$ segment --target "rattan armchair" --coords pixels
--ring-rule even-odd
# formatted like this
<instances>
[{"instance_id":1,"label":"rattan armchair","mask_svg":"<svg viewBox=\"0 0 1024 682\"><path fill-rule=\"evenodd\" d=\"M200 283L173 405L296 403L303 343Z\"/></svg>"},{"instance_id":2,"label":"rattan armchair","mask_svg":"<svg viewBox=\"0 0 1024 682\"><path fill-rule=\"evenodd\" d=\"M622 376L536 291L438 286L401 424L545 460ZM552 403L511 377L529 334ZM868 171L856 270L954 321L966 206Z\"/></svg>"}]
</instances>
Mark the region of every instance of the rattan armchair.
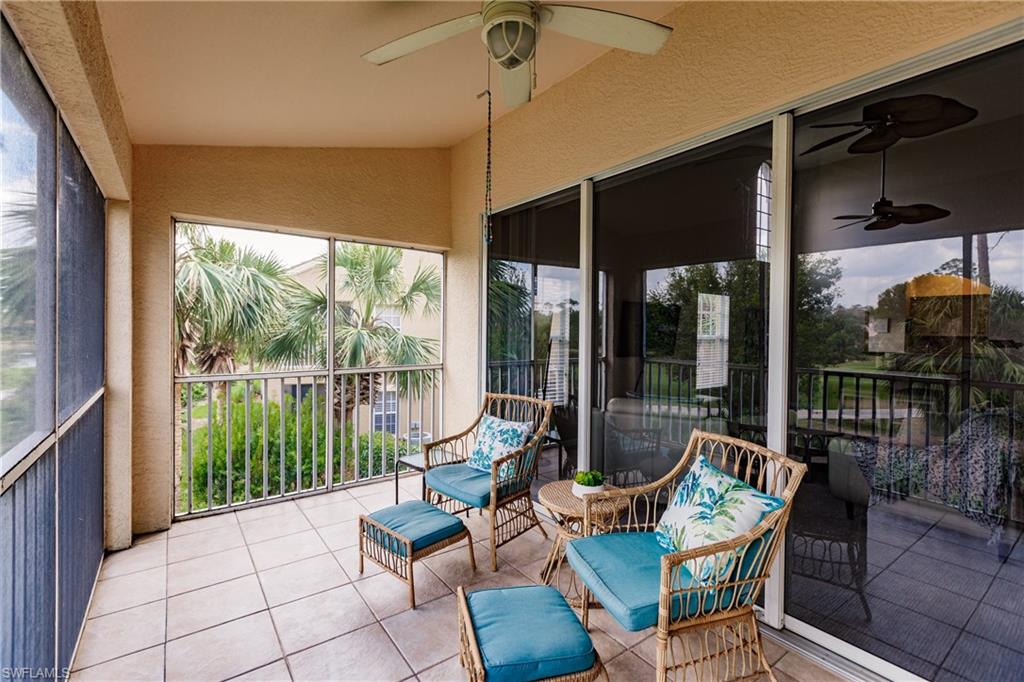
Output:
<instances>
[{"instance_id":1,"label":"rattan armchair","mask_svg":"<svg viewBox=\"0 0 1024 682\"><path fill-rule=\"evenodd\" d=\"M490 517L491 569L497 571L497 548L536 526L546 538L547 534L536 514L531 497L531 486L551 419L552 402L524 396L486 393L482 408L471 426L457 434L424 445L424 477L427 501L451 513L457 513L475 508L487 511ZM488 490L486 485L481 489L479 479L471 480L452 477L442 486L442 474L463 471L470 476L474 475L465 463L473 449L479 424L484 414L512 421L532 421L535 427L529 440L523 447L492 462ZM461 467L461 470L440 471L445 467Z\"/></svg>"},{"instance_id":2,"label":"rattan armchair","mask_svg":"<svg viewBox=\"0 0 1024 682\"><path fill-rule=\"evenodd\" d=\"M585 498L584 535L654 531L662 513L694 461L701 453L716 467L766 493L781 497L786 504L777 510L767 513L757 526L742 535L704 547L661 555L657 616L657 679L700 680L744 679L765 675L776 680L764 655L753 608L779 548L791 510L793 498L807 466L768 449L738 439L694 430L682 459L666 476L650 484L589 495ZM625 512L609 527L607 516L602 516L594 505L606 499L629 500ZM588 626L591 591L585 584L581 620ZM727 576L711 583L692 578L699 575Z\"/></svg>"}]
</instances>

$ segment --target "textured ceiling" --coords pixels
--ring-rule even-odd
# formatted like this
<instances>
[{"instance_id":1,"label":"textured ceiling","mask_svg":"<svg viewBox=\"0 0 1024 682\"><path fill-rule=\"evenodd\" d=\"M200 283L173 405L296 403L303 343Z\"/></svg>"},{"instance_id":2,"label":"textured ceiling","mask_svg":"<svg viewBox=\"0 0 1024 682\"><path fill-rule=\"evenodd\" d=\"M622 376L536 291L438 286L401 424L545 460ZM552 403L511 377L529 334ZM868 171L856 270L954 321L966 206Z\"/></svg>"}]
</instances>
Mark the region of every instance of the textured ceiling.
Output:
<instances>
[{"instance_id":1,"label":"textured ceiling","mask_svg":"<svg viewBox=\"0 0 1024 682\"><path fill-rule=\"evenodd\" d=\"M430 25L480 10L477 2L98 2L108 52L133 142L143 144L266 146L380 147L450 146L482 127L486 120L486 103L475 96L486 87L486 54L478 32L472 31L391 64L374 67L358 55L385 42ZM538 49L538 93L605 53L605 48L547 31ZM596 2L580 3L658 20L680 3L676 2ZM497 96L495 116L506 111Z\"/></svg>"}]
</instances>

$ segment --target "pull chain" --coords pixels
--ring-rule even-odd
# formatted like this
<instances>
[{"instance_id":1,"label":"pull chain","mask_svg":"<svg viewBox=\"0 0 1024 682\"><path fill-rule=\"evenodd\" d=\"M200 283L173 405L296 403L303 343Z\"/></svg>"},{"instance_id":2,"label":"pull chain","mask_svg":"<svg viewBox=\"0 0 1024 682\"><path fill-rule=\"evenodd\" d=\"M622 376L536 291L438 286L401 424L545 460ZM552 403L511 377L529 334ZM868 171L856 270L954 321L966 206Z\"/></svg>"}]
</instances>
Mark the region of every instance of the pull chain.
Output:
<instances>
[{"instance_id":1,"label":"pull chain","mask_svg":"<svg viewBox=\"0 0 1024 682\"><path fill-rule=\"evenodd\" d=\"M477 97L487 96L487 127L486 150L484 220L484 238L487 244L491 244L493 236L492 229L492 213L493 209L492 198L492 95L490 77L490 60L487 64L487 89Z\"/></svg>"}]
</instances>

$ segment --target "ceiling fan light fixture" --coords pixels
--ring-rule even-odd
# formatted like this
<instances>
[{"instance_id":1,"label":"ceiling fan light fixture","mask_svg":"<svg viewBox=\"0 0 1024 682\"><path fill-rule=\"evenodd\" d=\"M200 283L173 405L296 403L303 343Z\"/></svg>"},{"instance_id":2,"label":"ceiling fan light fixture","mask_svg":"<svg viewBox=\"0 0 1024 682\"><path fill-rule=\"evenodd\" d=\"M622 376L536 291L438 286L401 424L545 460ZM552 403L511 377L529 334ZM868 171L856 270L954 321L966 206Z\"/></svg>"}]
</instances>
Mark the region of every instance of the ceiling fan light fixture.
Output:
<instances>
[{"instance_id":1,"label":"ceiling fan light fixture","mask_svg":"<svg viewBox=\"0 0 1024 682\"><path fill-rule=\"evenodd\" d=\"M537 42L537 16L531 4L520 2L497 2L485 7L483 15L484 24L482 35L483 41L492 59L499 65L508 70L513 70L530 61L535 53Z\"/></svg>"}]
</instances>

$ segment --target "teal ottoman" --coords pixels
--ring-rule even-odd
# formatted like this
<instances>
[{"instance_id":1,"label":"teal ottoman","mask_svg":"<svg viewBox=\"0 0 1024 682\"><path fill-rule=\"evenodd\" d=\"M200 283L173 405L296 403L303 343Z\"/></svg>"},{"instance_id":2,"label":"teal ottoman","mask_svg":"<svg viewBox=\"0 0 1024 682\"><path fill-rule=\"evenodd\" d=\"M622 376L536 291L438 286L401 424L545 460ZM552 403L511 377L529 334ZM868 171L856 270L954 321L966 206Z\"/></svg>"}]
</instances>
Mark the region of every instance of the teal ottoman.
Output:
<instances>
[{"instance_id":1,"label":"teal ottoman","mask_svg":"<svg viewBox=\"0 0 1024 682\"><path fill-rule=\"evenodd\" d=\"M470 682L529 682L539 680L553 680L569 682L587 682L597 679L605 669L588 633L562 595L554 587L532 585L519 587L480 590L467 594L461 586L457 590L460 639L460 663L467 668Z\"/></svg>"},{"instance_id":2,"label":"teal ottoman","mask_svg":"<svg viewBox=\"0 0 1024 682\"><path fill-rule=\"evenodd\" d=\"M363 574L365 557L408 584L411 608L415 609L415 596L413 563L418 560L464 539L468 541L470 563L475 573L476 568L472 536L462 521L453 515L421 500L413 500L359 517L359 573Z\"/></svg>"}]
</instances>

